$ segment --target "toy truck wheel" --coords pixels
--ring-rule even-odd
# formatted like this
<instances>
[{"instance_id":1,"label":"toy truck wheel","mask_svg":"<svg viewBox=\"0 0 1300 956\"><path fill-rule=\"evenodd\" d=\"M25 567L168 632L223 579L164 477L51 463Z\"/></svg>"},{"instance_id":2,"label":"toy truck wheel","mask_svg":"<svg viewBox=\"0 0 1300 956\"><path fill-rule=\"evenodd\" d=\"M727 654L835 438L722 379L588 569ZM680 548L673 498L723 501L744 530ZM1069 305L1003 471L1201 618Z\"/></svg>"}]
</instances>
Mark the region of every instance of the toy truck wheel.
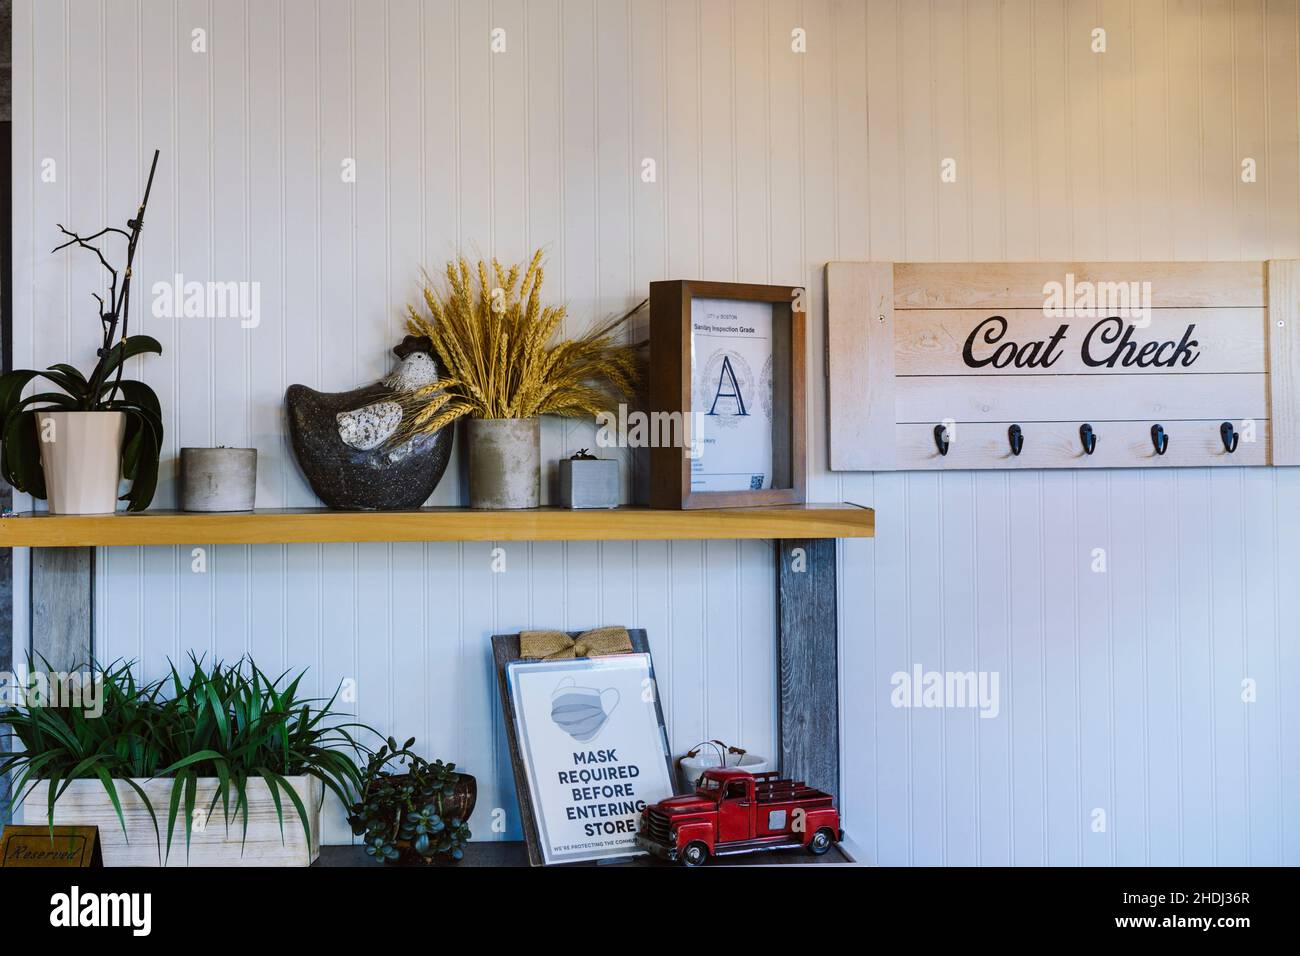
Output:
<instances>
[{"instance_id":1,"label":"toy truck wheel","mask_svg":"<svg viewBox=\"0 0 1300 956\"><path fill-rule=\"evenodd\" d=\"M829 850L834 840L834 835L831 829L827 828L817 830L807 847L811 853L815 855L823 855Z\"/></svg>"},{"instance_id":2,"label":"toy truck wheel","mask_svg":"<svg viewBox=\"0 0 1300 956\"><path fill-rule=\"evenodd\" d=\"M703 865L706 861L708 857L708 850L705 844L701 842L692 842L685 847L680 856L680 860L683 866L693 868Z\"/></svg>"}]
</instances>

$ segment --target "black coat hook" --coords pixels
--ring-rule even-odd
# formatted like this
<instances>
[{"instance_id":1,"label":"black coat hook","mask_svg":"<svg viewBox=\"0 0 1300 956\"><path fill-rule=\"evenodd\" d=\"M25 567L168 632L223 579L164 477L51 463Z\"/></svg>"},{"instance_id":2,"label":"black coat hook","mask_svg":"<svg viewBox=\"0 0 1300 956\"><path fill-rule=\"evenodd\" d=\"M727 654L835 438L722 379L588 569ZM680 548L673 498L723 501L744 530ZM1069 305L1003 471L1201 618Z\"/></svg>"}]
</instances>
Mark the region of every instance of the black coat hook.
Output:
<instances>
[{"instance_id":1,"label":"black coat hook","mask_svg":"<svg viewBox=\"0 0 1300 956\"><path fill-rule=\"evenodd\" d=\"M1095 450L1097 442L1097 436L1091 424L1086 423L1080 426L1079 433L1081 442L1084 452L1088 455L1092 455Z\"/></svg>"},{"instance_id":2,"label":"black coat hook","mask_svg":"<svg viewBox=\"0 0 1300 956\"><path fill-rule=\"evenodd\" d=\"M1023 432L1020 425L1014 424L1008 428L1008 437L1010 449L1013 456L1020 456L1024 442Z\"/></svg>"},{"instance_id":3,"label":"black coat hook","mask_svg":"<svg viewBox=\"0 0 1300 956\"><path fill-rule=\"evenodd\" d=\"M949 450L949 439L948 430L945 425L940 424L935 426L933 434L938 451L941 456L946 456Z\"/></svg>"},{"instance_id":4,"label":"black coat hook","mask_svg":"<svg viewBox=\"0 0 1300 956\"><path fill-rule=\"evenodd\" d=\"M1156 424L1151 427L1151 439L1156 454L1162 456L1166 453L1169 441L1169 437L1165 432L1162 425Z\"/></svg>"},{"instance_id":5,"label":"black coat hook","mask_svg":"<svg viewBox=\"0 0 1300 956\"><path fill-rule=\"evenodd\" d=\"M1231 422L1225 420L1220 427L1220 436L1224 446L1226 453L1231 454L1237 450L1240 436L1235 430Z\"/></svg>"}]
</instances>

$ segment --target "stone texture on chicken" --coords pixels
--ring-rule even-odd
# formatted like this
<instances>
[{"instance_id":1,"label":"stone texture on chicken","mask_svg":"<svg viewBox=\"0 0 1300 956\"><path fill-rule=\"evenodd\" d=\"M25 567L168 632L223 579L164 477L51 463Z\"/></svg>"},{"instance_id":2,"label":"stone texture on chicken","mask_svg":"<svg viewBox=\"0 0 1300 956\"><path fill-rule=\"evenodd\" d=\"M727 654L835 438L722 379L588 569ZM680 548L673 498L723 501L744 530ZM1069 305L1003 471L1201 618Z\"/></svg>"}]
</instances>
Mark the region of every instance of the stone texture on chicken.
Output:
<instances>
[{"instance_id":1,"label":"stone texture on chicken","mask_svg":"<svg viewBox=\"0 0 1300 956\"><path fill-rule=\"evenodd\" d=\"M360 450L371 450L384 443L396 430L402 419L401 406L396 402L384 401L355 410L343 412L336 415L340 438L345 444Z\"/></svg>"}]
</instances>

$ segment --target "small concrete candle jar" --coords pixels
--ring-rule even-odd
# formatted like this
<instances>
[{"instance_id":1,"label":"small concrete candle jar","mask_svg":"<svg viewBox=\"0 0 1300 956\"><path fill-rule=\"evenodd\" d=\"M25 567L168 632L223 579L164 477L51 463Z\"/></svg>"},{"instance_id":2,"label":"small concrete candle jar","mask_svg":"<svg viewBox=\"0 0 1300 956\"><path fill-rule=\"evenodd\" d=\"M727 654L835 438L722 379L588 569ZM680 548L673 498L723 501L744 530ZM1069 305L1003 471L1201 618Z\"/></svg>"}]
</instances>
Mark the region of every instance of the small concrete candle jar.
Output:
<instances>
[{"instance_id":1,"label":"small concrete candle jar","mask_svg":"<svg viewBox=\"0 0 1300 956\"><path fill-rule=\"evenodd\" d=\"M214 448L181 448L181 509L185 511L202 512L248 511L254 509L256 486L256 449L218 447Z\"/></svg>"},{"instance_id":2,"label":"small concrete candle jar","mask_svg":"<svg viewBox=\"0 0 1300 956\"><path fill-rule=\"evenodd\" d=\"M613 459L601 459L588 455L586 449L582 449L570 459L563 459L558 462L560 506L572 509L617 509L619 502L619 462Z\"/></svg>"}]
</instances>

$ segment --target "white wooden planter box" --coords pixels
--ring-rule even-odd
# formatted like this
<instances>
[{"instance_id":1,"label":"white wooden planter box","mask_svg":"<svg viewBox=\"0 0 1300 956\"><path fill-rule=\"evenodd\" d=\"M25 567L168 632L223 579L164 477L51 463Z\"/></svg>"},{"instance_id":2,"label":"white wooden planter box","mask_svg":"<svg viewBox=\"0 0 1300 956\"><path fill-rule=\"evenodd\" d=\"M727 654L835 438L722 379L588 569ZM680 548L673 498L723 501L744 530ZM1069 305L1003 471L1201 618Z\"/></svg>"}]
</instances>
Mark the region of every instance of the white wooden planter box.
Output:
<instances>
[{"instance_id":1,"label":"white wooden planter box","mask_svg":"<svg viewBox=\"0 0 1300 956\"><path fill-rule=\"evenodd\" d=\"M165 866L308 866L319 857L320 813L323 785L315 776L297 776L285 778L302 800L313 835L308 844L296 807L283 791L279 792L283 815L283 841L275 804L263 779L248 781L248 828L244 839L243 813L233 813L236 798L232 784L230 796L232 815L227 829L219 796L209 819L206 811L219 785L217 778L201 778L197 783L196 815L187 858L183 812L178 813L169 859L163 851ZM166 839L172 779L135 780L148 796L159 825L156 837L150 815L137 793L123 782L116 782L126 826L125 834L111 800L98 779L73 781L55 804L55 825L97 825L105 867L159 867L159 844ZM47 825L47 783L41 782L30 794L20 810L20 821L28 825Z\"/></svg>"}]
</instances>

